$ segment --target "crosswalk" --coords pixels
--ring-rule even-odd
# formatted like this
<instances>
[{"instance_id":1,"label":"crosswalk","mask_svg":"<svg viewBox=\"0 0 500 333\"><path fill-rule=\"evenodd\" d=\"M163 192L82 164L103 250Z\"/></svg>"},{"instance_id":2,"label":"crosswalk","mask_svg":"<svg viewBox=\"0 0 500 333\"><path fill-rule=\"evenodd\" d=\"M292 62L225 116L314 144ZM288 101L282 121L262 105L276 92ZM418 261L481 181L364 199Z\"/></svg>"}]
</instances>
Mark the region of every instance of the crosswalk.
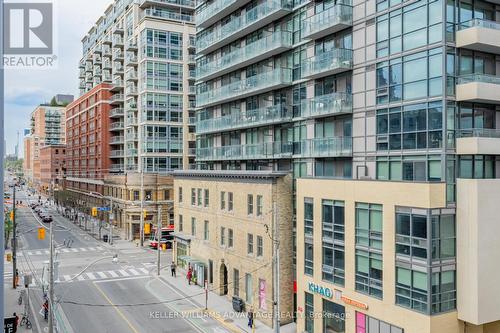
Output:
<instances>
[{"instance_id":1,"label":"crosswalk","mask_svg":"<svg viewBox=\"0 0 500 333\"><path fill-rule=\"evenodd\" d=\"M62 253L71 253L92 252L101 251L104 249L100 246L95 246L97 247L77 248L66 248L56 249L57 252ZM49 254L49 250L33 250L29 251L25 251L26 254L30 256L41 255L47 255Z\"/></svg>"},{"instance_id":2,"label":"crosswalk","mask_svg":"<svg viewBox=\"0 0 500 333\"><path fill-rule=\"evenodd\" d=\"M65 282L86 281L90 280L92 281L96 280L115 279L134 277L143 276L147 276L150 274L149 270L143 267L138 268L131 268L114 270L95 272L87 272L75 277L75 275L65 275L59 276L59 282Z\"/></svg>"}]
</instances>

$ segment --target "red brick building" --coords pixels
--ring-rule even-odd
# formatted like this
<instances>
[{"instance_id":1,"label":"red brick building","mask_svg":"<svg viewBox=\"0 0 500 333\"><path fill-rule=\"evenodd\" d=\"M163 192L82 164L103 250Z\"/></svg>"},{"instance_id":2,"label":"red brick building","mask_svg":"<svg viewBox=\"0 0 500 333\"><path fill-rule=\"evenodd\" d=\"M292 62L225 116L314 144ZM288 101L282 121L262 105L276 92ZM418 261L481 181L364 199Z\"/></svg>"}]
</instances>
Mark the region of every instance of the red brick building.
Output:
<instances>
[{"instance_id":1,"label":"red brick building","mask_svg":"<svg viewBox=\"0 0 500 333\"><path fill-rule=\"evenodd\" d=\"M40 185L42 190L47 193L51 193L53 190L57 190L62 185L61 182L66 173L66 146L61 144L62 145L49 145L40 148L40 153L39 157L40 165Z\"/></svg>"},{"instance_id":2,"label":"red brick building","mask_svg":"<svg viewBox=\"0 0 500 333\"><path fill-rule=\"evenodd\" d=\"M109 84L104 83L95 87L72 103L66 107L66 133L67 155L67 176L77 178L102 179L104 175L108 173L111 165L109 140L110 136L110 120L109 113L111 108L109 101L112 94L109 90L113 87Z\"/></svg>"}]
</instances>

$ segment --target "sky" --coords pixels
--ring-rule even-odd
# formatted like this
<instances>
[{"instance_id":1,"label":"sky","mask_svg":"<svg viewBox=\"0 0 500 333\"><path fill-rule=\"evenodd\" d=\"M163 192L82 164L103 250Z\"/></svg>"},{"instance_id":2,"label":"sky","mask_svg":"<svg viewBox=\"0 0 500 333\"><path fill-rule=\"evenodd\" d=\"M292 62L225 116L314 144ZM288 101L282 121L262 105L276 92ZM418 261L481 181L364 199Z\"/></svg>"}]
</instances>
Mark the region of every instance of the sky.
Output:
<instances>
[{"instance_id":1,"label":"sky","mask_svg":"<svg viewBox=\"0 0 500 333\"><path fill-rule=\"evenodd\" d=\"M19 131L19 157L23 158L23 129L29 127L30 113L41 103L48 102L55 94L71 94L77 97L79 93L78 85L79 81L78 75L79 71L78 65L82 55L82 47L81 40L113 0L52 0L55 7L55 32L56 46L55 53L59 60L58 67L54 69L35 70L13 69L5 70L5 100L4 104L5 116L5 127L6 149L8 154L13 154L15 150L17 131Z\"/></svg>"}]
</instances>

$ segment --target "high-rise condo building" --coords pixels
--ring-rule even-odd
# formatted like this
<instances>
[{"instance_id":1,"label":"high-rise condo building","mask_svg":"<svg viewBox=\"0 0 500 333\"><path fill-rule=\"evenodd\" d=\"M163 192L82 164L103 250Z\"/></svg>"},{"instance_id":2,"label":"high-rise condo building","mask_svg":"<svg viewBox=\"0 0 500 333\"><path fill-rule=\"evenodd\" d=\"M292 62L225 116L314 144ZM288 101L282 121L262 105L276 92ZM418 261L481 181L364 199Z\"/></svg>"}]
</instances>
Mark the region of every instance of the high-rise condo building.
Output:
<instances>
[{"instance_id":1,"label":"high-rise condo building","mask_svg":"<svg viewBox=\"0 0 500 333\"><path fill-rule=\"evenodd\" d=\"M275 0L268 1L216 0L203 2L196 10L197 38L197 164L199 168L292 171L294 177L295 219L297 316L298 332L368 332L443 333L474 332L491 333L500 331L500 285L497 281L500 244L496 239L500 224L493 210L500 194L500 140L500 9L498 1L420 0L333 1Z\"/></svg>"},{"instance_id":2,"label":"high-rise condo building","mask_svg":"<svg viewBox=\"0 0 500 333\"><path fill-rule=\"evenodd\" d=\"M194 125L194 14L194 0L150 1L115 0L83 39L83 57L80 62L80 91L82 95L103 82L111 84L112 95L109 101L112 107L109 116L111 121L110 125L114 130L109 140L111 151L123 152L119 154L111 154L110 172L118 173L139 171L161 173L194 166L195 148Z\"/></svg>"}]
</instances>

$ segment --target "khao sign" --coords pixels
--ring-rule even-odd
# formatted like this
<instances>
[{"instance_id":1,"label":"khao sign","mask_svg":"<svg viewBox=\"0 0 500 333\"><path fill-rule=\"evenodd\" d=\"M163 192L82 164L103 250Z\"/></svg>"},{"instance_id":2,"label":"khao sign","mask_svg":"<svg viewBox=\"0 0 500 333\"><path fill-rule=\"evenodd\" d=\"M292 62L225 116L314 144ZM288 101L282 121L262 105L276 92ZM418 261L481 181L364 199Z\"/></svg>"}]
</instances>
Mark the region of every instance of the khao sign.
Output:
<instances>
[{"instance_id":1,"label":"khao sign","mask_svg":"<svg viewBox=\"0 0 500 333\"><path fill-rule=\"evenodd\" d=\"M309 292L318 294L325 297L330 298L334 297L333 296L333 290L327 287L324 287L319 285L312 282L309 282L308 284L308 288Z\"/></svg>"}]
</instances>

